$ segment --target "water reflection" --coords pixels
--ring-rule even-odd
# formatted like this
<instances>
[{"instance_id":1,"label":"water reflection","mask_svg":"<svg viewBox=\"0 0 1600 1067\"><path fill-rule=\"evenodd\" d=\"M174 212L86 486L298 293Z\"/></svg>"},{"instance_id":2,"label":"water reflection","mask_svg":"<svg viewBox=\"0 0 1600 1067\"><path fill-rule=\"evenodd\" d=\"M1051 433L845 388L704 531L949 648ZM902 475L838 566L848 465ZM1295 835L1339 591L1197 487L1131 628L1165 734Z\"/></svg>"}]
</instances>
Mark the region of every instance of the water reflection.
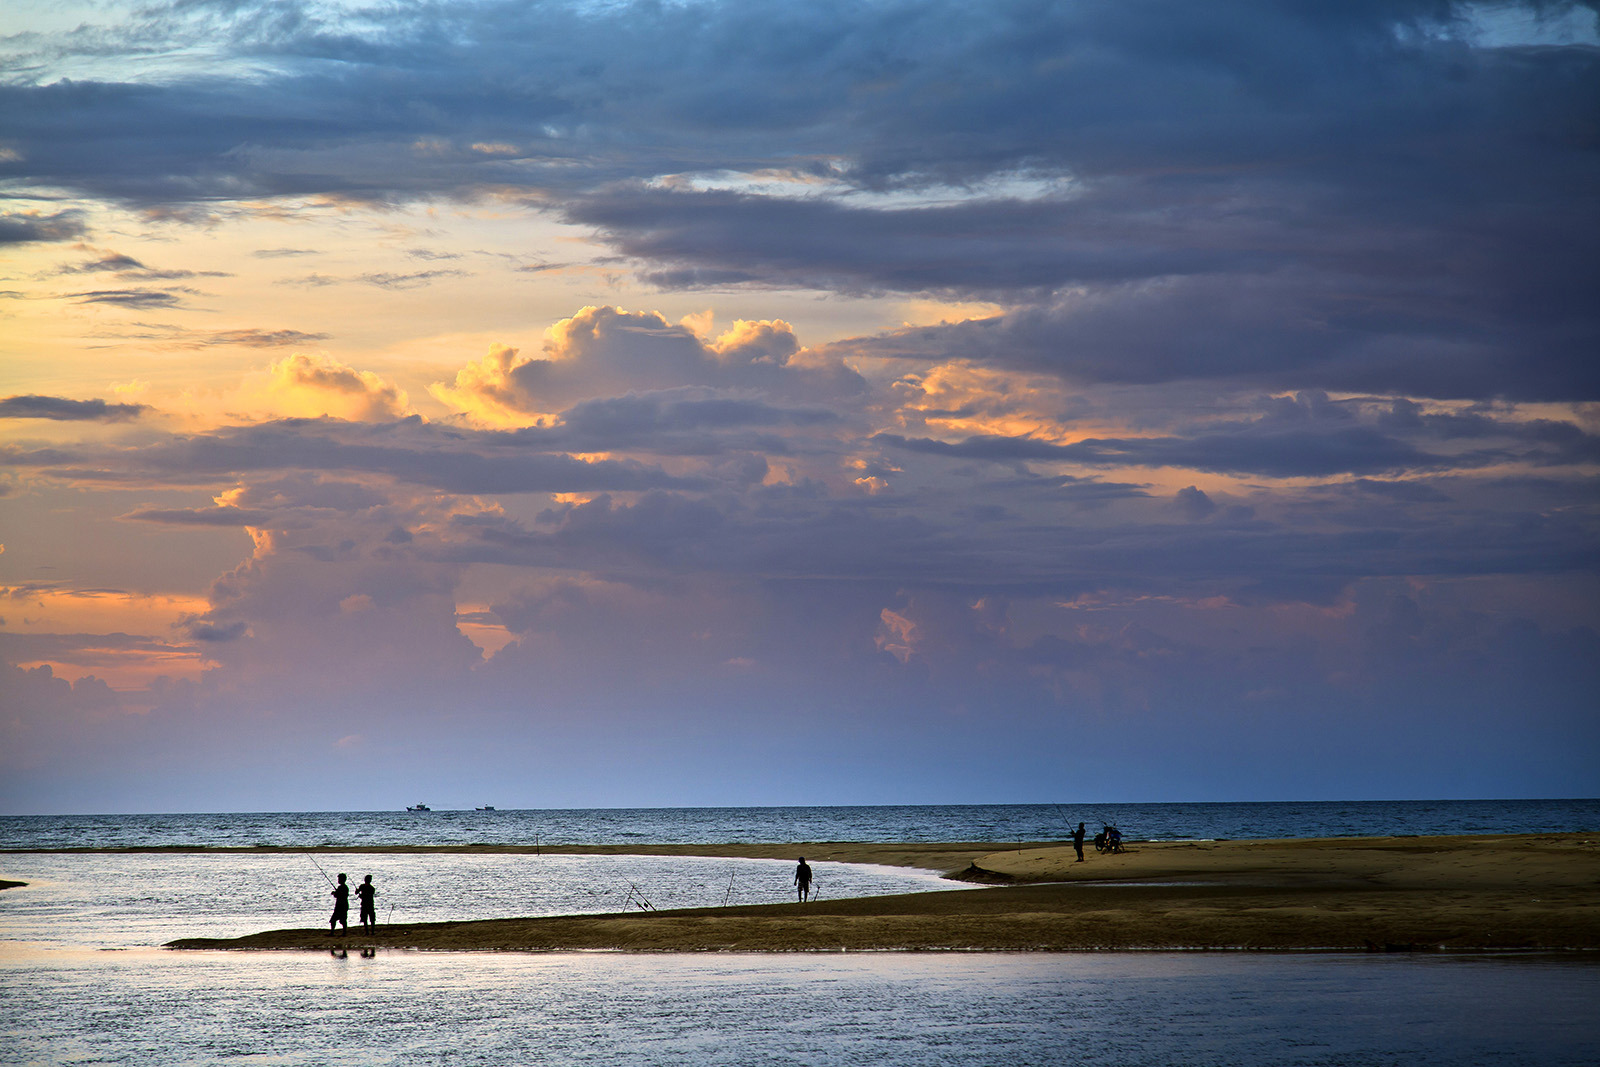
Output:
<instances>
[{"instance_id":1,"label":"water reflection","mask_svg":"<svg viewBox=\"0 0 1600 1067\"><path fill-rule=\"evenodd\" d=\"M40 967L0 960L0 1024L11 1041L0 1062L151 1062L195 1064L242 1057L284 1064L540 1063L735 1064L778 1061L826 1065L1116 1064L1361 1065L1593 1064L1600 1052L1590 1009L1600 995L1600 966L1553 959L1193 954L922 954L730 955L322 953L175 953L147 949L112 953L53 952Z\"/></svg>"}]
</instances>

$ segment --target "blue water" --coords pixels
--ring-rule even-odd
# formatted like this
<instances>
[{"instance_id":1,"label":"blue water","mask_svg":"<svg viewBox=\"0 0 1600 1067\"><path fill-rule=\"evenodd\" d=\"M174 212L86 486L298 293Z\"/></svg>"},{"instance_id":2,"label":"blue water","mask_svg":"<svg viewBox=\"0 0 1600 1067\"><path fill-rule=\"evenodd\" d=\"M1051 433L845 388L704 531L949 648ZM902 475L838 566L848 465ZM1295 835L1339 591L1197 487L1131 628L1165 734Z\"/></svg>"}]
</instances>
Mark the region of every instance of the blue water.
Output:
<instances>
[{"instance_id":1,"label":"blue water","mask_svg":"<svg viewBox=\"0 0 1600 1067\"><path fill-rule=\"evenodd\" d=\"M443 954L175 953L146 950L0 962L0 1064L512 1065L559 1064L970 1067L1071 1064L1092 1067L1590 1067L1600 1060L1594 1005L1600 1002L1600 966L1562 959L1201 954L906 954L796 955Z\"/></svg>"},{"instance_id":2,"label":"blue water","mask_svg":"<svg viewBox=\"0 0 1600 1067\"><path fill-rule=\"evenodd\" d=\"M793 861L702 857L451 854L342 854L317 857L294 853L37 853L0 855L0 877L27 883L24 888L0 892L0 944L25 944L41 949L88 948L106 950L156 947L183 937L234 937L268 929L325 927L331 907L329 877L346 872L352 884L371 874L379 893L376 910L380 922L406 923L605 913L787 902L794 899ZM932 891L976 891L970 884L951 881L934 872L895 867L813 861L817 899Z\"/></svg>"},{"instance_id":3,"label":"blue water","mask_svg":"<svg viewBox=\"0 0 1600 1067\"><path fill-rule=\"evenodd\" d=\"M0 893L0 1064L152 1064L395 1065L540 1064L1027 1065L1253 1067L1589 1067L1600 1062L1600 963L1592 954L1433 956L1207 953L514 954L174 952L155 947L172 938L324 923L328 889L312 858L299 853L75 853L50 850L123 846L532 844L971 840L993 842L1059 840L1074 822L1117 822L1134 839L1223 838L1588 831L1600 829L1600 801L1337 803L702 809L0 817L0 875L31 883ZM672 857L354 853L321 857L335 869L376 875L380 921L626 910L641 888L662 907L788 899L788 862ZM932 888L939 880L923 872L818 863L825 896Z\"/></svg>"},{"instance_id":4,"label":"blue water","mask_svg":"<svg viewBox=\"0 0 1600 1067\"><path fill-rule=\"evenodd\" d=\"M453 844L576 844L786 842L1060 841L1082 820L1092 828L1115 822L1129 840L1222 839L1504 833L1600 832L1600 800L1503 800L1011 805L599 809L480 811L0 816L0 850L138 846L155 847Z\"/></svg>"}]
</instances>

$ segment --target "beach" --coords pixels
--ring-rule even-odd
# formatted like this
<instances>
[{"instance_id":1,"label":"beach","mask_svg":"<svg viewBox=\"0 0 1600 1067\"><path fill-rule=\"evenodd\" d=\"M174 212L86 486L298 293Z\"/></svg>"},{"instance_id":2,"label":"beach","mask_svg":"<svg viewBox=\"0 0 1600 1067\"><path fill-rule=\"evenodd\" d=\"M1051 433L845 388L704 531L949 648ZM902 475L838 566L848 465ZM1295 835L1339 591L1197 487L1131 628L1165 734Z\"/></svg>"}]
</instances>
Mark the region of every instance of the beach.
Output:
<instances>
[{"instance_id":1,"label":"beach","mask_svg":"<svg viewBox=\"0 0 1600 1067\"><path fill-rule=\"evenodd\" d=\"M1224 950L1439 951L1600 949L1600 834L1571 833L1131 843L1121 854L1099 854L1086 845L1086 861L1077 863L1070 843L846 843L541 846L544 854L710 856L863 863L920 868L983 885L982 889L764 905L543 918L397 924L332 936L323 928L267 931L231 939L179 938L169 948L327 950L333 945L443 951L522 951L603 950L641 952ZM326 853L534 853L533 845L420 846L315 848ZM273 852L265 847L203 851Z\"/></svg>"}]
</instances>

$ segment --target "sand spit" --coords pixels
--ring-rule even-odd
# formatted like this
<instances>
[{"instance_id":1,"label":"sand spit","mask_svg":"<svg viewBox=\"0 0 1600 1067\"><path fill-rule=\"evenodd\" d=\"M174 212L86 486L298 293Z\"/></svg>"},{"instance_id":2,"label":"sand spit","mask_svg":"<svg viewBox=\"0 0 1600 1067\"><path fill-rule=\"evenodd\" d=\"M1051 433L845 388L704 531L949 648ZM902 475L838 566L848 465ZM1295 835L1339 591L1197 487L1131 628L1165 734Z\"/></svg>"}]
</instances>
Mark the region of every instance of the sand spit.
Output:
<instances>
[{"instance_id":1,"label":"sand spit","mask_svg":"<svg viewBox=\"0 0 1600 1067\"><path fill-rule=\"evenodd\" d=\"M1243 950L1600 950L1600 833L1139 843L1118 855L1089 854L1078 864L1069 845L799 843L784 845L542 847L544 853L734 856L892 864L937 870L990 887L968 893L935 892L822 902L580 916L379 926L377 933L330 937L324 929L270 931L233 939L183 939L173 948L328 949L335 946L451 950L749 951L1226 949ZM429 848L315 850L353 852L534 852L532 847L462 846Z\"/></svg>"}]
</instances>

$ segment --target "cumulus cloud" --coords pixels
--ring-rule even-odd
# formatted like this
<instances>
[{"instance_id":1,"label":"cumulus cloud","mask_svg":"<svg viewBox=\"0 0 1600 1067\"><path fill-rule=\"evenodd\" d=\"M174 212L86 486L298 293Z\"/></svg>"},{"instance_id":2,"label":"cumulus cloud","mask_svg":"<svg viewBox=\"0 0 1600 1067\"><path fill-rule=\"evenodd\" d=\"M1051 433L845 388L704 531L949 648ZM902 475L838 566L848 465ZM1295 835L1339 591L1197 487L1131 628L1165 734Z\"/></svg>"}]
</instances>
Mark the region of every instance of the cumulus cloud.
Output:
<instances>
[{"instance_id":1,"label":"cumulus cloud","mask_svg":"<svg viewBox=\"0 0 1600 1067\"><path fill-rule=\"evenodd\" d=\"M459 370L453 383L438 383L430 390L436 398L463 413L492 425L524 425L548 419L566 406L592 398L689 386L752 391L810 400L848 397L864 390L863 379L834 357L803 358L791 326L780 320L735 323L729 330L709 342L684 325L670 323L658 312L631 312L611 306L591 306L547 329L542 356L526 356L507 346L495 345L484 358Z\"/></svg>"},{"instance_id":2,"label":"cumulus cloud","mask_svg":"<svg viewBox=\"0 0 1600 1067\"><path fill-rule=\"evenodd\" d=\"M266 394L279 411L298 417L331 417L363 421L385 420L401 417L407 410L407 394L374 373L355 369L326 357L295 353L271 365Z\"/></svg>"}]
</instances>

